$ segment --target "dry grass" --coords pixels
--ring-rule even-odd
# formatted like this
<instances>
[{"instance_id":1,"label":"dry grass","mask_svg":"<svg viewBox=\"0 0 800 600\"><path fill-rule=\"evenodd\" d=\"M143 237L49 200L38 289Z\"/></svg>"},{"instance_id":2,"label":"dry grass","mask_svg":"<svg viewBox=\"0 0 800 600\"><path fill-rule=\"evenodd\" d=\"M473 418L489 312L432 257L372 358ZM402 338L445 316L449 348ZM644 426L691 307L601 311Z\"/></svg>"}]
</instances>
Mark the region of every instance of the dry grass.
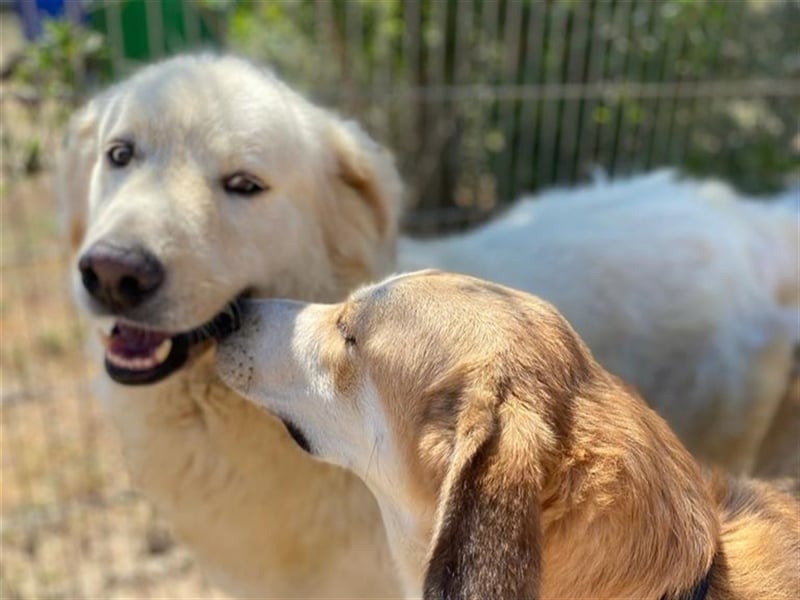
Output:
<instances>
[{"instance_id":1,"label":"dry grass","mask_svg":"<svg viewBox=\"0 0 800 600\"><path fill-rule=\"evenodd\" d=\"M91 368L83 358L83 328L69 300L67 266L59 237L50 182L45 177L16 183L2 182L0 303L0 598L11 600L54 598L222 598L204 582L187 551L174 543L147 504L130 492L118 441L89 390Z\"/></svg>"}]
</instances>

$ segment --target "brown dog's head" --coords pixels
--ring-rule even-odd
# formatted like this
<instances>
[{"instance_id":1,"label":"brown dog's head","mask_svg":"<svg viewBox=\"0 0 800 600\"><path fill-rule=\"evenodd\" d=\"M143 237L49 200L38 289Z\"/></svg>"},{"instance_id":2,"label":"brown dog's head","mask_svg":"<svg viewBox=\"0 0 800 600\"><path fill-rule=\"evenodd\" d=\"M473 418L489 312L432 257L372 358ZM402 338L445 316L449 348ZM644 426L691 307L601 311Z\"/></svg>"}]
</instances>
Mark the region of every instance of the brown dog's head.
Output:
<instances>
[{"instance_id":1,"label":"brown dog's head","mask_svg":"<svg viewBox=\"0 0 800 600\"><path fill-rule=\"evenodd\" d=\"M540 496L568 425L572 399L598 376L597 367L572 329L553 307L539 299L475 279L429 271L399 276L356 292L344 304L310 305L283 300L248 304L242 329L222 343L217 362L222 378L243 395L264 406L284 420L299 443L316 456L351 469L365 480L380 502L394 552L412 592L424 584L425 598L528 598L536 596L540 557Z\"/></svg>"},{"instance_id":2,"label":"brown dog's head","mask_svg":"<svg viewBox=\"0 0 800 600\"><path fill-rule=\"evenodd\" d=\"M182 367L190 351L230 324L234 302L243 294L335 301L356 286L390 270L401 203L401 182L390 155L355 125L310 103L268 71L234 57L181 56L146 68L96 97L72 119L59 170L61 204L74 255L72 271L78 305L106 326L106 368L111 377L121 383L153 383Z\"/></svg>"}]
</instances>

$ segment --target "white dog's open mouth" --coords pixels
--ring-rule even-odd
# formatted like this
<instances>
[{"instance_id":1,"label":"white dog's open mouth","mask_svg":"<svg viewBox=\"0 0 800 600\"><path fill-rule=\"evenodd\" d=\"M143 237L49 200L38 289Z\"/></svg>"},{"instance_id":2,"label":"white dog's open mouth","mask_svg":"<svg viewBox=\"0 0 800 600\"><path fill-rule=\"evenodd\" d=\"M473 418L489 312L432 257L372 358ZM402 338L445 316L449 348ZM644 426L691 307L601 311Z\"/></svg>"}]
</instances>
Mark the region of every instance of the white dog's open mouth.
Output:
<instances>
[{"instance_id":1,"label":"white dog's open mouth","mask_svg":"<svg viewBox=\"0 0 800 600\"><path fill-rule=\"evenodd\" d=\"M220 340L237 329L240 323L238 299L229 304L211 320L196 328L184 332L174 333L152 330L117 321L109 335L100 335L105 349L105 367L108 374L114 381L128 385L140 385L158 382L182 367L188 359L191 347L208 340Z\"/></svg>"}]
</instances>

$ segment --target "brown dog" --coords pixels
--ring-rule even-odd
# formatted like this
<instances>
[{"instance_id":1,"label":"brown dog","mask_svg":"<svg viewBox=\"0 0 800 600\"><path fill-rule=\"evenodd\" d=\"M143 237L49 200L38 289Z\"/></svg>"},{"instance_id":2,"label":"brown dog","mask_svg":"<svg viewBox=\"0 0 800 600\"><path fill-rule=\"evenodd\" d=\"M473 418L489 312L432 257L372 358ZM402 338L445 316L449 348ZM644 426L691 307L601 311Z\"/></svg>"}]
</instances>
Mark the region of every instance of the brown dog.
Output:
<instances>
[{"instance_id":1,"label":"brown dog","mask_svg":"<svg viewBox=\"0 0 800 600\"><path fill-rule=\"evenodd\" d=\"M248 306L241 330L222 344L217 361L222 378L243 395L276 413L302 447L321 459L349 468L364 479L378 500L397 565L408 594L440 599L583 598L718 599L797 598L800 594L800 506L790 496L759 482L705 476L665 423L629 389L598 365L580 338L553 306L532 296L472 278L428 271L396 277L354 293L345 303L328 305L271 300Z\"/></svg>"}]
</instances>

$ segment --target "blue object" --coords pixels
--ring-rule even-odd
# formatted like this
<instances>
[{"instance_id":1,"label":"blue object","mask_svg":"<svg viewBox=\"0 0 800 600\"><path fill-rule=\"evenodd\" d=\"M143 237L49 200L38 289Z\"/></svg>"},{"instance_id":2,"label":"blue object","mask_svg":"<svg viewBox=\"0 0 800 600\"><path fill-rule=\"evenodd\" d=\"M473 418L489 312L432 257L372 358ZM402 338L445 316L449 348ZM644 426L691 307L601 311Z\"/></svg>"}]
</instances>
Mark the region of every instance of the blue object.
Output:
<instances>
[{"instance_id":1,"label":"blue object","mask_svg":"<svg viewBox=\"0 0 800 600\"><path fill-rule=\"evenodd\" d=\"M76 23L82 23L83 17L83 0L14 0L14 7L20 19L25 37L29 40L34 40L41 34L43 21L47 18L65 18Z\"/></svg>"}]
</instances>

